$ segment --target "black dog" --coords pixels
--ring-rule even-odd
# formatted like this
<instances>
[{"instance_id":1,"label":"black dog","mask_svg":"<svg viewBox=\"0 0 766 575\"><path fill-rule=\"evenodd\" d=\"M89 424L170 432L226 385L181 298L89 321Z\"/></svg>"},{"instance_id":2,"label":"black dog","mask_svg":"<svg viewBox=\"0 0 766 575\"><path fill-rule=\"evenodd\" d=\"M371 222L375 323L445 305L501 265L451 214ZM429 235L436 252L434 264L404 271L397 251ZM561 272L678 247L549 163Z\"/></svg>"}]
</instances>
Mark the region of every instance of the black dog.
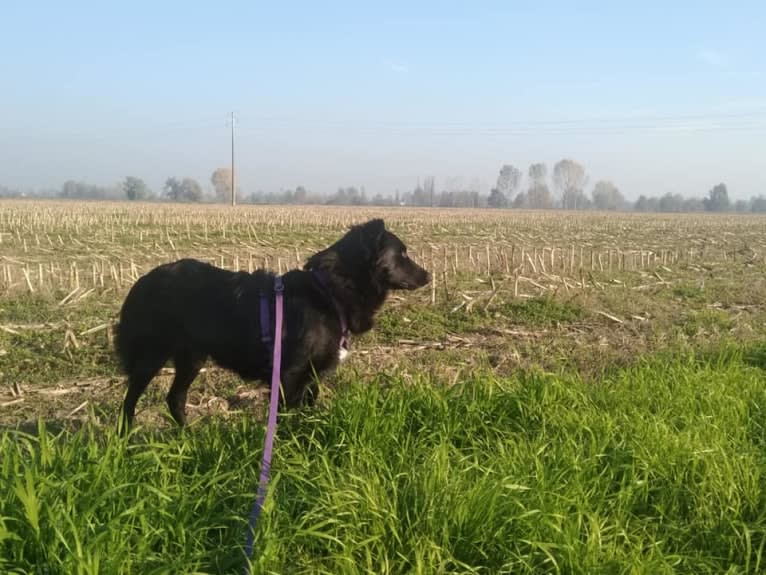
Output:
<instances>
[{"instance_id":1,"label":"black dog","mask_svg":"<svg viewBox=\"0 0 766 575\"><path fill-rule=\"evenodd\" d=\"M268 295L270 322L274 317L274 274L259 270L253 273L227 271L196 260L185 259L157 267L138 280L127 295L116 331L116 349L128 378L128 389L123 405L124 431L132 424L137 401L155 375L170 358L175 364L175 377L166 399L173 418L182 426L185 422L185 406L188 389L208 357L247 380L269 381L271 373L271 344L262 340L261 312L262 294ZM372 329L374 316L391 289L416 289L430 282L429 273L407 257L405 244L387 229L381 219L354 227L332 246L312 256L301 270L293 270L284 275L284 309L281 375L283 400L288 408L315 402L318 391L314 376L333 369L338 363L344 324L352 334L360 334Z\"/></svg>"}]
</instances>

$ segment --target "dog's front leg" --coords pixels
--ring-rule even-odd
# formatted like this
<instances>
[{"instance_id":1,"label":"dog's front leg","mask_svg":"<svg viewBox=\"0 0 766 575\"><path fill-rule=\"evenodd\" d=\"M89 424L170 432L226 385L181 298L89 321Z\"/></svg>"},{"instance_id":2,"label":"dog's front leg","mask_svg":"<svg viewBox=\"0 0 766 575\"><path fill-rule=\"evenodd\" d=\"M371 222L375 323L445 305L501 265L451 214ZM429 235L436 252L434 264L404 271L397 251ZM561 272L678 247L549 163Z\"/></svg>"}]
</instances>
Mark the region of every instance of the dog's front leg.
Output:
<instances>
[{"instance_id":1,"label":"dog's front leg","mask_svg":"<svg viewBox=\"0 0 766 575\"><path fill-rule=\"evenodd\" d=\"M319 395L319 388L317 376L309 363L300 367L293 367L283 372L282 379L282 393L280 396L280 407L290 409L294 409L303 406L313 406Z\"/></svg>"}]
</instances>

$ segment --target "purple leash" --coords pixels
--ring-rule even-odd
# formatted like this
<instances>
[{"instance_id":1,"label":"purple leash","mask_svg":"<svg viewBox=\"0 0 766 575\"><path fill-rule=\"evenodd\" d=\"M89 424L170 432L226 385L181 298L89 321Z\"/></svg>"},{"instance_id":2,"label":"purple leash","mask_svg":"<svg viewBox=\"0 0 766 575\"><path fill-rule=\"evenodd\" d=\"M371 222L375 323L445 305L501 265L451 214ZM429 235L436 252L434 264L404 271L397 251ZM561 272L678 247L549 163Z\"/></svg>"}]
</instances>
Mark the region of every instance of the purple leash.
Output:
<instances>
[{"instance_id":1,"label":"purple leash","mask_svg":"<svg viewBox=\"0 0 766 575\"><path fill-rule=\"evenodd\" d=\"M245 550L246 554L245 575L250 575L250 559L252 555L255 530L266 496L270 472L274 438L277 421L277 414L280 386L282 332L283 318L283 302L284 288L281 276L276 276L274 280L275 304L275 324L273 346L272 375L269 413L257 496L252 509L249 521L249 527ZM335 306L341 326L341 335L340 346L341 350L348 350L348 343L349 331L344 311L333 295L323 274L317 270L311 270L314 276L327 293ZM271 341L270 332L270 319L268 294L262 292L260 300L260 321L261 341L267 344Z\"/></svg>"},{"instance_id":2,"label":"purple leash","mask_svg":"<svg viewBox=\"0 0 766 575\"><path fill-rule=\"evenodd\" d=\"M275 323L272 368L271 390L268 421L257 495L250 517L248 534L245 550L246 554L245 575L250 575L250 559L252 555L254 540L255 528L265 500L270 472L272 453L277 421L277 415L280 386L282 332L283 316L283 296L284 288L281 276L276 276L274 281L275 301ZM261 318L260 316L262 340L267 342L269 329L268 301L263 294L261 300Z\"/></svg>"}]
</instances>

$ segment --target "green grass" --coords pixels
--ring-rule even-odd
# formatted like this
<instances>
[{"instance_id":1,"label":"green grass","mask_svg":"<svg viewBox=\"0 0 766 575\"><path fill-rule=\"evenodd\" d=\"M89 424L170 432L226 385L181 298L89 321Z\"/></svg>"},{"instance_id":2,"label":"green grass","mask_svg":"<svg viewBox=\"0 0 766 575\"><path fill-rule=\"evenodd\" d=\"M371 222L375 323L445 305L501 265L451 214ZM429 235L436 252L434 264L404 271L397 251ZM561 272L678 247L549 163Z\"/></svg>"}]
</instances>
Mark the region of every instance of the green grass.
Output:
<instances>
[{"instance_id":1,"label":"green grass","mask_svg":"<svg viewBox=\"0 0 766 575\"><path fill-rule=\"evenodd\" d=\"M59 306L56 298L35 296L1 297L0 302L0 326L9 327L10 331L0 329L0 385L17 383L26 386L36 386L95 376L112 376L117 374L118 370L112 345L105 330L83 335L89 329L110 322L115 314L114 297L107 295L95 295L76 306ZM65 335L68 328L75 337L78 345L65 345Z\"/></svg>"},{"instance_id":2,"label":"green grass","mask_svg":"<svg viewBox=\"0 0 766 575\"><path fill-rule=\"evenodd\" d=\"M486 333L488 326L519 325L532 328L548 327L552 325L572 323L587 317L586 311L578 302L562 301L549 297L538 297L516 301L500 302L485 310L483 305L468 310L464 307L456 309L443 305L436 306L412 305L396 309L383 309L376 319L375 330L367 336L368 341L386 342L390 343L403 339L438 340L450 334L459 334Z\"/></svg>"},{"instance_id":3,"label":"green grass","mask_svg":"<svg viewBox=\"0 0 766 575\"><path fill-rule=\"evenodd\" d=\"M766 569L766 394L762 347L744 352L729 348L702 357L687 355L655 357L614 372L598 383L586 383L574 374L548 375L533 370L507 379L475 374L453 388L424 378L409 387L393 376L363 385L351 382L324 408L289 415L280 421L270 495L256 538L255 573L654 573L760 573ZM77 431L2 432L0 445L0 573L239 573L242 568L246 521L256 487L263 433L257 421L243 417L225 422L215 418L202 419L183 432L136 431L127 443L106 429L88 425Z\"/></svg>"},{"instance_id":4,"label":"green grass","mask_svg":"<svg viewBox=\"0 0 766 575\"><path fill-rule=\"evenodd\" d=\"M480 312L474 313L469 313L462 309L451 313L449 309L442 307L429 307L421 306L409 306L402 309L384 309L377 317L374 331L365 336L368 340L391 343L403 339L435 340L442 339L451 333L471 333L479 331L486 326L485 315Z\"/></svg>"},{"instance_id":5,"label":"green grass","mask_svg":"<svg viewBox=\"0 0 766 575\"><path fill-rule=\"evenodd\" d=\"M539 297L521 301L510 301L499 307L499 311L515 323L531 326L547 326L559 323L569 323L583 319L587 315L585 309L580 305L572 300L564 301L558 300L551 297Z\"/></svg>"},{"instance_id":6,"label":"green grass","mask_svg":"<svg viewBox=\"0 0 766 575\"><path fill-rule=\"evenodd\" d=\"M702 301L704 300L704 291L699 285L691 285L686 283L675 286L672 290L672 294L677 297L685 300Z\"/></svg>"},{"instance_id":7,"label":"green grass","mask_svg":"<svg viewBox=\"0 0 766 575\"><path fill-rule=\"evenodd\" d=\"M698 311L692 311L683 323L683 330L687 335L692 336L702 333L714 333L712 334L724 333L732 329L735 324L733 319L724 311L712 309L705 309Z\"/></svg>"}]
</instances>

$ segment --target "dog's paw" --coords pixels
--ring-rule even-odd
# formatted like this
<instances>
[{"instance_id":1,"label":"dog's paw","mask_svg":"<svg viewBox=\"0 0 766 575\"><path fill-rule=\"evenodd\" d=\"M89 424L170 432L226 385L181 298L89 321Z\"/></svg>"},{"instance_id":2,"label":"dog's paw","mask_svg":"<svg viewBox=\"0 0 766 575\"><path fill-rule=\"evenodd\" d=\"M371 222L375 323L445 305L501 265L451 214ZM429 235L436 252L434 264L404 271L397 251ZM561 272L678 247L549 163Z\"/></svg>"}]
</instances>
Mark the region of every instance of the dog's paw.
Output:
<instances>
[{"instance_id":1,"label":"dog's paw","mask_svg":"<svg viewBox=\"0 0 766 575\"><path fill-rule=\"evenodd\" d=\"M350 354L349 350L344 347L340 347L339 350L339 362L343 362L347 359Z\"/></svg>"}]
</instances>

